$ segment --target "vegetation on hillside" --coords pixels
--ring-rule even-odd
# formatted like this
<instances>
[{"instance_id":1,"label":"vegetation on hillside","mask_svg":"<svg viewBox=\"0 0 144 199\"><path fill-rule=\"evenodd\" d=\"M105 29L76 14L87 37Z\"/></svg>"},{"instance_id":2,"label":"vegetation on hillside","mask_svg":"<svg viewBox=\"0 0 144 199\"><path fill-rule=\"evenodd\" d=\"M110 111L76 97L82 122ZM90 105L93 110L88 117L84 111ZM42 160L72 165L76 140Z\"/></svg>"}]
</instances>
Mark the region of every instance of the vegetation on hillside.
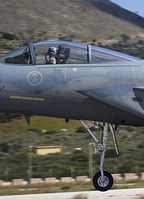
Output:
<instances>
[{"instance_id":1,"label":"vegetation on hillside","mask_svg":"<svg viewBox=\"0 0 144 199\"><path fill-rule=\"evenodd\" d=\"M99 163L99 154L95 155L94 152L94 148L90 148L89 143L92 143L93 141L83 128L80 122L72 121L65 123L64 120L40 117L33 117L31 125L29 127L23 119L18 118L14 119L9 123L1 123L0 126L1 131L0 134L0 178L7 181L16 178L22 178L28 180L29 160L32 154L33 166L33 177L39 177L43 178L48 177L56 177L58 178L66 176L70 176L75 177L81 175L89 175L89 169L95 170L94 172L98 171ZM118 141L120 148L120 155L116 157L111 135L109 137L107 152L105 163L105 169L113 173L119 173L123 174L126 172L136 172L139 174L144 171L144 160L143 156L144 148L144 141L143 128L121 127L117 134ZM39 156L29 153L29 146L37 147L38 146L54 146L62 146L62 154L56 154L44 156ZM91 154L93 155L91 168L89 168L89 160ZM101 129L95 129L97 134L101 132Z\"/></svg>"},{"instance_id":2,"label":"vegetation on hillside","mask_svg":"<svg viewBox=\"0 0 144 199\"><path fill-rule=\"evenodd\" d=\"M122 8L118 6L112 2L108 0L103 1L99 0L82 0L76 1L66 0L68 1L63 0L59 1L59 0L52 1L46 0L41 1L35 0L35 4L30 0L26 0L22 3L17 0L13 0L13 2L9 1L0 1L0 32L5 40L7 38L11 40L13 39L18 40L25 40L36 41L38 37L42 39L46 38L51 39L68 36L69 35L76 40L80 40L87 41L91 39L100 38L107 38L111 36L116 37L122 34L133 34L143 32L144 24L144 19L136 14Z\"/></svg>"}]
</instances>

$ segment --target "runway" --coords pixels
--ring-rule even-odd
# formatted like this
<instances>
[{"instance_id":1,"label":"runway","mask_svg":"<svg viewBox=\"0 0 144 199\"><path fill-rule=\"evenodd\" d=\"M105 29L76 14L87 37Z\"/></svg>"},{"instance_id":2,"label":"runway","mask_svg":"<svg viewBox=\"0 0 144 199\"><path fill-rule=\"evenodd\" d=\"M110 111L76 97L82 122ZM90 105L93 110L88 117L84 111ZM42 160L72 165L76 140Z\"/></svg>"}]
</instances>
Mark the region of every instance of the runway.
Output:
<instances>
[{"instance_id":1,"label":"runway","mask_svg":"<svg viewBox=\"0 0 144 199\"><path fill-rule=\"evenodd\" d=\"M83 192L72 192L56 193L44 194L40 194L22 195L4 196L0 196L0 199L70 199L74 197L79 195L83 196L87 196L84 198L91 199L127 199L140 199L141 195L142 196L144 197L144 188L138 188L136 189L126 189L110 190L106 192L93 191Z\"/></svg>"}]
</instances>

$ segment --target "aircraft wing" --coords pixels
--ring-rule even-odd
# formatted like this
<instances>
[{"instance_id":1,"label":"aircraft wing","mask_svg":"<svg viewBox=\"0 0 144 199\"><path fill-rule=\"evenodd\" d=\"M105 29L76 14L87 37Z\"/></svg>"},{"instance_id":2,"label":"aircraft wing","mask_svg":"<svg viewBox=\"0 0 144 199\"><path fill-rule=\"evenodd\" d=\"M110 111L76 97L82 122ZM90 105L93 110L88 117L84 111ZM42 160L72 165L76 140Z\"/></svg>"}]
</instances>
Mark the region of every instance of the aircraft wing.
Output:
<instances>
[{"instance_id":1,"label":"aircraft wing","mask_svg":"<svg viewBox=\"0 0 144 199\"><path fill-rule=\"evenodd\" d=\"M139 103L143 110L144 108L144 100L143 102L144 98L144 87L137 87L133 89L134 93L136 97L135 96L135 101Z\"/></svg>"},{"instance_id":2,"label":"aircraft wing","mask_svg":"<svg viewBox=\"0 0 144 199\"><path fill-rule=\"evenodd\" d=\"M104 88L90 89L86 90L82 90L76 91L84 95L89 97L103 102L112 106L120 109L127 112L140 117L144 117L143 115L144 113L144 102L141 100L144 99L144 87L142 88L134 88L133 90L133 85L129 84L131 85L118 86L114 86L109 88L108 87Z\"/></svg>"}]
</instances>

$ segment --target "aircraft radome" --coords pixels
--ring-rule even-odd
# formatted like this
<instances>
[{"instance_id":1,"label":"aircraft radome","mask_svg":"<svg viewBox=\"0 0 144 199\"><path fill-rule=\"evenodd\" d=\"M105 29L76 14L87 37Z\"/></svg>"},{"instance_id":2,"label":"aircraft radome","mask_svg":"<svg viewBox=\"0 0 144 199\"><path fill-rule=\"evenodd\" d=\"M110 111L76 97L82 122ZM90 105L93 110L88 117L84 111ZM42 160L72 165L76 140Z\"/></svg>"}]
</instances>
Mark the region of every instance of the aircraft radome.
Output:
<instances>
[{"instance_id":1,"label":"aircraft radome","mask_svg":"<svg viewBox=\"0 0 144 199\"><path fill-rule=\"evenodd\" d=\"M0 108L0 113L23 114L28 124L30 121L30 116L35 115L61 118L70 119L80 120L94 140L97 145L97 151L101 153L100 164L100 171L96 173L93 179L93 183L95 188L101 191L109 190L113 184L113 180L112 175L103 169L105 156L108 130L110 130L113 136L117 154L118 150L115 133L116 125L144 126L144 60L131 56L95 46L64 41L44 41L42 42L32 43L18 50L1 57L0 58L0 97L1 101ZM102 129L102 140L100 143L93 133L91 128L98 124ZM91 125L88 125L87 120L91 121Z\"/></svg>"}]
</instances>

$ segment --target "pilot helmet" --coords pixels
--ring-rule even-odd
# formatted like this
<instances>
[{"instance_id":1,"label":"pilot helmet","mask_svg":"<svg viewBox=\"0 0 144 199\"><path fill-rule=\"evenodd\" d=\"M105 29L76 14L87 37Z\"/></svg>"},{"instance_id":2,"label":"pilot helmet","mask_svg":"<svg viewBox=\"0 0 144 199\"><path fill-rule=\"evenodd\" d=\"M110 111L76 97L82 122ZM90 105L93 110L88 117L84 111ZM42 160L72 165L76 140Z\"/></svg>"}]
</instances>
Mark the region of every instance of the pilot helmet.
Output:
<instances>
[{"instance_id":1,"label":"pilot helmet","mask_svg":"<svg viewBox=\"0 0 144 199\"><path fill-rule=\"evenodd\" d=\"M57 53L57 48L55 47L50 47L50 51L51 55L56 55Z\"/></svg>"}]
</instances>

